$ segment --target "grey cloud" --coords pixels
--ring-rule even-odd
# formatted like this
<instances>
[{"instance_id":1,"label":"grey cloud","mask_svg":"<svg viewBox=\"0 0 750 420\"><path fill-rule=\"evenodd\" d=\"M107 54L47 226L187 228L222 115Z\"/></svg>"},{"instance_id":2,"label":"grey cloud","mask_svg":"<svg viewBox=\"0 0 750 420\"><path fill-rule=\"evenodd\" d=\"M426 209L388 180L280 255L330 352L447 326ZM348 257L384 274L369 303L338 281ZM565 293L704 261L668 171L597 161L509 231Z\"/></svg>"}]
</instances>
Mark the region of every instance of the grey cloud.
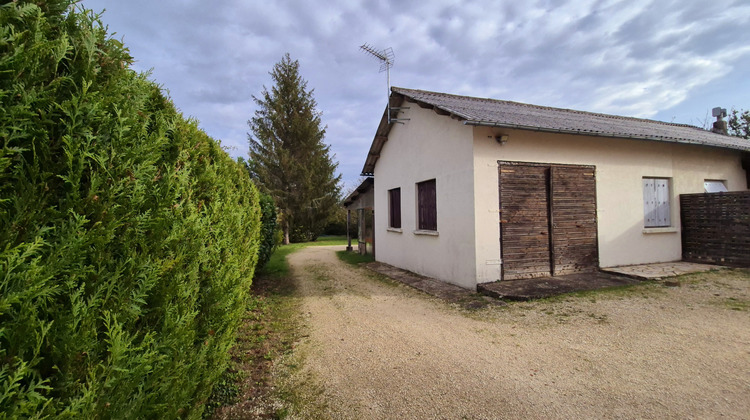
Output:
<instances>
[{"instance_id":1,"label":"grey cloud","mask_svg":"<svg viewBox=\"0 0 750 420\"><path fill-rule=\"evenodd\" d=\"M268 73L287 51L300 62L302 75L309 82L328 128L326 139L341 163L339 169L347 180L356 180L385 105L385 75L378 73L378 63L357 49L365 41L377 48L393 47L397 59L391 75L394 85L604 112L653 115L658 111L689 103L703 117L706 85L722 90L727 97L747 96L750 87L740 82L716 84L723 73L737 81L743 77L733 68L747 62L750 52L741 49L750 43L746 29L750 12L744 1L718 1L710 5L698 0L613 3L601 0L587 6L577 1L469 1L437 0L430 2L335 0L322 4L301 1L257 2L230 0L213 2L84 0L84 5L96 10L109 9L102 19L126 41L141 71L154 67L153 78L169 89L178 108L200 120L202 128L231 148L234 157L246 154L246 122L256 109L250 97L272 83ZM687 34L678 31L684 27L692 28Z\"/></svg>"}]
</instances>

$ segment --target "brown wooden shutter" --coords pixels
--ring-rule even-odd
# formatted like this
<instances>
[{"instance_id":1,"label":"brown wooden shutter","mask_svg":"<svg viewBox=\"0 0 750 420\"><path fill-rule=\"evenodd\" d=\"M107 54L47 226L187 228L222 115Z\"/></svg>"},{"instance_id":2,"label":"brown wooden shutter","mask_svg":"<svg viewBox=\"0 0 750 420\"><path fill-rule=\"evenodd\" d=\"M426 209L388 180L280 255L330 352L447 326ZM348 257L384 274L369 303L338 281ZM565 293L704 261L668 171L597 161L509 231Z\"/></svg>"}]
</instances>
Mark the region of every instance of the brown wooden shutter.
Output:
<instances>
[{"instance_id":1,"label":"brown wooden shutter","mask_svg":"<svg viewBox=\"0 0 750 420\"><path fill-rule=\"evenodd\" d=\"M389 190L389 221L390 227L395 228L401 228L401 211L400 192L400 188L397 188Z\"/></svg>"},{"instance_id":2,"label":"brown wooden shutter","mask_svg":"<svg viewBox=\"0 0 750 420\"><path fill-rule=\"evenodd\" d=\"M418 183L418 205L419 227L420 230L437 230L436 203L436 183L434 179Z\"/></svg>"}]
</instances>

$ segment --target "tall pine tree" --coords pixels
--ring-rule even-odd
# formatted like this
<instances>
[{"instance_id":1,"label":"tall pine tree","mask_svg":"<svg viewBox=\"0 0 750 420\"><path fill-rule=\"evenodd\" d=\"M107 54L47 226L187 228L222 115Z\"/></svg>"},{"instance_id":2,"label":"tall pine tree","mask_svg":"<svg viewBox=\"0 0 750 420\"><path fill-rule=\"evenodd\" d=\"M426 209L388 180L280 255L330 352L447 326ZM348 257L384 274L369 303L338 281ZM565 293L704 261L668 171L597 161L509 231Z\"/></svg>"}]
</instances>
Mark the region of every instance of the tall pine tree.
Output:
<instances>
[{"instance_id":1,"label":"tall pine tree","mask_svg":"<svg viewBox=\"0 0 750 420\"><path fill-rule=\"evenodd\" d=\"M328 145L324 144L325 127L321 126L321 113L317 111L312 89L307 91L307 82L300 76L298 60L293 61L288 53L274 67L270 74L274 83L270 91L264 86L260 97L252 96L258 107L253 118L247 122L252 133L248 135L250 159L249 168L258 185L275 199L284 236L284 243L315 240L325 227L339 202L340 189L339 185L340 177L334 174L338 164L333 162Z\"/></svg>"}]
</instances>

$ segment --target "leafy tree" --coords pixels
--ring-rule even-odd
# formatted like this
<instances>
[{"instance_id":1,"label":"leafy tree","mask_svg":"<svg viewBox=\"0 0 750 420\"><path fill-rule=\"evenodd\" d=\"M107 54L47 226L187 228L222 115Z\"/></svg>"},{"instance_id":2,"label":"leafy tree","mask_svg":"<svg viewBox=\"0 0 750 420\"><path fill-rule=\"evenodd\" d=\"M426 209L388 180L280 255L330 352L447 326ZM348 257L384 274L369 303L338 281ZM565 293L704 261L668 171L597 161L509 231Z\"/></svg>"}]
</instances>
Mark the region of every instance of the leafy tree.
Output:
<instances>
[{"instance_id":1,"label":"leafy tree","mask_svg":"<svg viewBox=\"0 0 750 420\"><path fill-rule=\"evenodd\" d=\"M275 85L269 90L264 87L260 97L252 96L259 108L248 123L253 135L248 134L250 157L249 165L252 176L261 188L273 197L279 209L280 221L285 243L315 240L323 230L334 213L338 204L340 191L339 182L341 177L334 174L338 164L333 162L328 145L324 144L325 127L321 127L321 113L317 111L312 89L307 91L307 83L300 75L298 61L291 59L288 53L274 67L270 74Z\"/></svg>"},{"instance_id":2,"label":"leafy tree","mask_svg":"<svg viewBox=\"0 0 750 420\"><path fill-rule=\"evenodd\" d=\"M743 110L739 111L735 109L733 109L729 118L728 123L729 133L730 135L740 137L746 139L750 139L750 110Z\"/></svg>"}]
</instances>

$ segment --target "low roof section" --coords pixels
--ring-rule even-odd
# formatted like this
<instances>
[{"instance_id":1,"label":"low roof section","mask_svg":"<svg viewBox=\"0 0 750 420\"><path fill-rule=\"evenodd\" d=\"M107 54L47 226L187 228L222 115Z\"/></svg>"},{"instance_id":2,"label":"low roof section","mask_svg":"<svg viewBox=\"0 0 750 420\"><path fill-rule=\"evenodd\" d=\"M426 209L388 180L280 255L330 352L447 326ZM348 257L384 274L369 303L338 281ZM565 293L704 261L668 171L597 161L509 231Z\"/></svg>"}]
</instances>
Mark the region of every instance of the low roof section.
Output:
<instances>
[{"instance_id":1,"label":"low roof section","mask_svg":"<svg viewBox=\"0 0 750 420\"><path fill-rule=\"evenodd\" d=\"M346 209L350 210L354 209L372 207L372 204L365 201L371 201L368 197L372 195L374 183L374 178L368 177L345 199L343 204Z\"/></svg>"},{"instance_id":2,"label":"low roof section","mask_svg":"<svg viewBox=\"0 0 750 420\"><path fill-rule=\"evenodd\" d=\"M423 108L433 109L436 113L454 118L466 125L499 127L503 128L583 135L691 144L750 152L750 140L715 133L695 126L644 119L541 106L509 101L473 97L395 87L391 87L390 107L395 108L403 106L404 102L414 103ZM393 124L388 124L387 107L375 135L362 172L363 176L371 176L383 145Z\"/></svg>"}]
</instances>

